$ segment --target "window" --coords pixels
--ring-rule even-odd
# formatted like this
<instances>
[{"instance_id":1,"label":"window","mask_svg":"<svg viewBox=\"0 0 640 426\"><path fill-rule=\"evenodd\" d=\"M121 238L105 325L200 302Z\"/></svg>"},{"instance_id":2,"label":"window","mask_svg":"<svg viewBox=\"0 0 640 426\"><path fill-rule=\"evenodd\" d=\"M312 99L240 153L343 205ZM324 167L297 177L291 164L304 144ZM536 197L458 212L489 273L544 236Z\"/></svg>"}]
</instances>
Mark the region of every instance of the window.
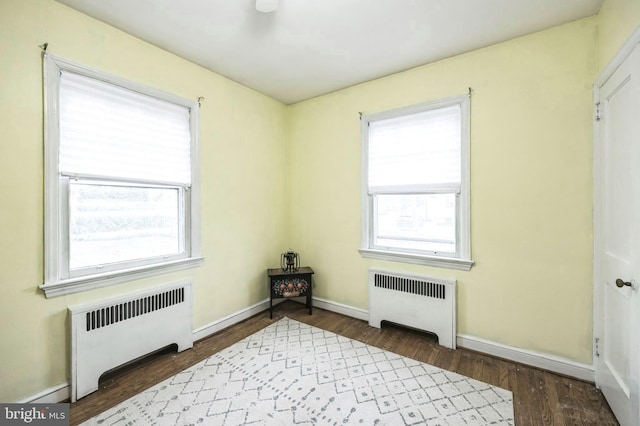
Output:
<instances>
[{"instance_id":1,"label":"window","mask_svg":"<svg viewBox=\"0 0 640 426\"><path fill-rule=\"evenodd\" d=\"M45 54L45 283L41 286L48 297L73 292L159 273L195 266L201 262L199 231L200 227L198 165L198 102L184 99L49 55Z\"/></svg>"},{"instance_id":2,"label":"window","mask_svg":"<svg viewBox=\"0 0 640 426\"><path fill-rule=\"evenodd\" d=\"M366 257L469 270L473 263L470 258L469 215L469 95L463 95L442 100L369 115L362 116L362 160L363 168L362 191L362 243L361 254Z\"/></svg>"}]
</instances>

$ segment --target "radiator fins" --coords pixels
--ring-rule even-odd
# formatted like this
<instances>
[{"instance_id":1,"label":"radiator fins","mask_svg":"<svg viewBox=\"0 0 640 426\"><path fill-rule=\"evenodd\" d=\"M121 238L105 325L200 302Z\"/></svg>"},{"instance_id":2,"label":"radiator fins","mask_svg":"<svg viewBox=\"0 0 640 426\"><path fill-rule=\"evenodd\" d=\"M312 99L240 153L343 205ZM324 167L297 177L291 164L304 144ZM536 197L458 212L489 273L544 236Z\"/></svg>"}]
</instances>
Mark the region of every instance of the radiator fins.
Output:
<instances>
[{"instance_id":1,"label":"radiator fins","mask_svg":"<svg viewBox=\"0 0 640 426\"><path fill-rule=\"evenodd\" d=\"M185 302L185 289L183 287L151 295L125 302L119 303L94 310L86 313L86 331L91 331L133 318L171 306Z\"/></svg>"},{"instance_id":2,"label":"radiator fins","mask_svg":"<svg viewBox=\"0 0 640 426\"><path fill-rule=\"evenodd\" d=\"M410 279L402 277L382 274L374 274L374 283L375 287L404 292L423 296L441 299L445 299L445 285L422 280Z\"/></svg>"}]
</instances>

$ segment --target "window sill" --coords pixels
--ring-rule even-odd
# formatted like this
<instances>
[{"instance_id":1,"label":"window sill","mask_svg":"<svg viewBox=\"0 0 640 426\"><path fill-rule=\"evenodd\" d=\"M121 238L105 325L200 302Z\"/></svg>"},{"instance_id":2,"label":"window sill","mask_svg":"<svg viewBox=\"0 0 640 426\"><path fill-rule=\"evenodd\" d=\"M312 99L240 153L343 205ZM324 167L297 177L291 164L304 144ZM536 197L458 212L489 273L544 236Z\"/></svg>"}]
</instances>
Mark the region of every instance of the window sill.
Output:
<instances>
[{"instance_id":1,"label":"window sill","mask_svg":"<svg viewBox=\"0 0 640 426\"><path fill-rule=\"evenodd\" d=\"M469 271L475 262L470 260L464 260L456 258L442 257L437 257L397 252L367 249L360 249L359 251L362 257L374 259L400 262L418 264L436 267L460 270Z\"/></svg>"},{"instance_id":2,"label":"window sill","mask_svg":"<svg viewBox=\"0 0 640 426\"><path fill-rule=\"evenodd\" d=\"M49 298L88 290L128 281L139 279L164 273L167 273L197 267L204 261L204 257L197 257L148 266L119 271L76 278L66 279L40 285L39 288L44 291L46 297Z\"/></svg>"}]
</instances>

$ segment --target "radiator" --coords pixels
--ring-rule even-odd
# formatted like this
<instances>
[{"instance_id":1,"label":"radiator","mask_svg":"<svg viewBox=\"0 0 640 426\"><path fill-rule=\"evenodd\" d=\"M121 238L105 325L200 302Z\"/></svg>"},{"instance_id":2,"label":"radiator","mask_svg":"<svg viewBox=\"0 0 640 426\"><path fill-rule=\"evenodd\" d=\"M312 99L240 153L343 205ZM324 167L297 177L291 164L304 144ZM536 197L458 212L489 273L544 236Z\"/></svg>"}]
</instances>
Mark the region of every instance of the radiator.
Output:
<instances>
[{"instance_id":1,"label":"radiator","mask_svg":"<svg viewBox=\"0 0 640 426\"><path fill-rule=\"evenodd\" d=\"M193 347L192 318L192 294L191 283L179 283L160 287L94 303L69 307L71 330L71 402L75 401L98 389L98 380L103 373L157 350L175 343L180 351Z\"/></svg>"},{"instance_id":2,"label":"radiator","mask_svg":"<svg viewBox=\"0 0 640 426\"><path fill-rule=\"evenodd\" d=\"M452 349L456 349L456 281L452 280L425 276L370 269L369 274L369 324L380 329L382 321L387 321L437 334L439 344Z\"/></svg>"}]
</instances>

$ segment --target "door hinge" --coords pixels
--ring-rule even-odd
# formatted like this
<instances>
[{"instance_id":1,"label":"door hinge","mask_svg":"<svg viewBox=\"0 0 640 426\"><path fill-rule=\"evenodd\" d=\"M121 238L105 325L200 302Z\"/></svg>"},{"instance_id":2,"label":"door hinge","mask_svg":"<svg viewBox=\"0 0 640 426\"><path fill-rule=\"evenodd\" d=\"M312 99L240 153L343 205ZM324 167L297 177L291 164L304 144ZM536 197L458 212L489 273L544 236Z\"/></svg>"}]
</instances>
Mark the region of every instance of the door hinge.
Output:
<instances>
[{"instance_id":1,"label":"door hinge","mask_svg":"<svg viewBox=\"0 0 640 426\"><path fill-rule=\"evenodd\" d=\"M598 357L600 356L599 349L599 342L600 338L596 338L594 339L595 343L595 356Z\"/></svg>"},{"instance_id":2,"label":"door hinge","mask_svg":"<svg viewBox=\"0 0 640 426\"><path fill-rule=\"evenodd\" d=\"M595 104L596 110L595 117L596 121L600 121L601 118L600 113L600 102L599 102Z\"/></svg>"}]
</instances>

